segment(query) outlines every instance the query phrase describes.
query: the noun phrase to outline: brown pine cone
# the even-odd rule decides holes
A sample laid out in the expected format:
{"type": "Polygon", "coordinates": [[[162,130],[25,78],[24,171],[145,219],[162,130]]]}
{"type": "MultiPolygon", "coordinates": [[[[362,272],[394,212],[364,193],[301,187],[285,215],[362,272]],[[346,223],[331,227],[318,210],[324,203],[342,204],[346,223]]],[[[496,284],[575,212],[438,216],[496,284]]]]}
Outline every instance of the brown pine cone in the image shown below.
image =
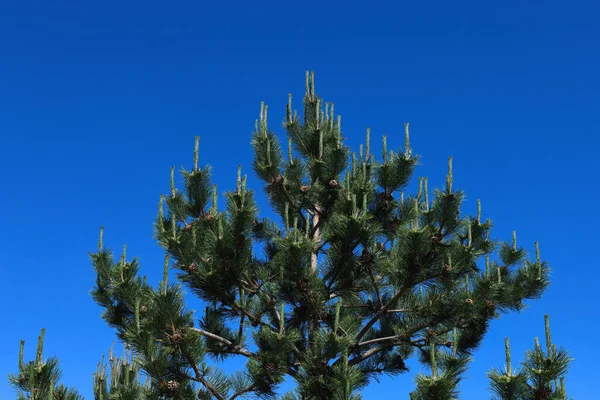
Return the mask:
{"type": "Polygon", "coordinates": [[[337,187],[338,186],[338,182],[335,180],[333,179],[329,181],[329,186],[333,188],[337,187]]]}
{"type": "Polygon", "coordinates": [[[273,179],[272,184],[280,184],[282,183],[284,178],[282,177],[284,176],[279,175],[273,179]]]}
{"type": "Polygon", "coordinates": [[[179,385],[179,383],[173,380],[169,380],[166,385],[168,390],[172,392],[176,391],[178,389],[179,385]]]}
{"type": "Polygon", "coordinates": [[[184,331],[182,330],[177,330],[171,337],[171,339],[174,344],[179,344],[182,342],[184,334],[184,331]]]}
{"type": "Polygon", "coordinates": [[[472,299],[468,298],[465,300],[465,304],[466,303],[470,305],[473,305],[474,303],[472,299]]]}
{"type": "Polygon", "coordinates": [[[188,267],[188,272],[192,272],[196,271],[197,268],[195,263],[191,263],[188,267]]]}
{"type": "Polygon", "coordinates": [[[267,374],[272,375],[276,373],[278,368],[277,369],[277,365],[273,363],[266,363],[263,368],[267,374]]]}
{"type": "Polygon", "coordinates": [[[309,191],[308,190],[310,189],[310,186],[304,185],[300,187],[301,192],[305,193],[309,191]]]}

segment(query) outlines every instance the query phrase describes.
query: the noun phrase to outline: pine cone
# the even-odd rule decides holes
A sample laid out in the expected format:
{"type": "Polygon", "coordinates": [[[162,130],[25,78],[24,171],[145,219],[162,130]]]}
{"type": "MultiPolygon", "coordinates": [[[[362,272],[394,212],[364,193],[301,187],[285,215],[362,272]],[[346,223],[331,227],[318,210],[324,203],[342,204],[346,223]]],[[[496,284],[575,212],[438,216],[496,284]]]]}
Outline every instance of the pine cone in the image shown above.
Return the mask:
{"type": "Polygon", "coordinates": [[[147,307],[143,305],[140,307],[140,312],[145,313],[147,311],[147,307]]]}
{"type": "Polygon", "coordinates": [[[377,194],[378,199],[381,201],[389,201],[393,200],[393,195],[389,193],[383,192],[381,192],[377,194]]]}
{"type": "Polygon", "coordinates": [[[534,393],[534,399],[537,400],[549,399],[552,394],[552,390],[549,388],[545,387],[541,389],[540,389],[534,393]]]}
{"type": "Polygon", "coordinates": [[[188,272],[192,272],[196,271],[197,267],[195,263],[191,263],[188,267],[188,269],[187,267],[188,272]]]}
{"type": "Polygon", "coordinates": [[[338,186],[338,182],[335,180],[333,179],[329,181],[329,186],[333,188],[337,187],[338,186]]]}
{"type": "Polygon", "coordinates": [[[184,231],[190,231],[192,229],[192,225],[191,224],[187,224],[181,229],[184,231]]]}
{"type": "Polygon", "coordinates": [[[166,385],[167,386],[167,390],[171,392],[175,392],[178,388],[179,387],[179,383],[173,380],[169,380],[166,385]]]}
{"type": "Polygon", "coordinates": [[[209,213],[202,215],[202,219],[206,222],[212,222],[214,220],[214,216],[210,213],[209,213]]]}
{"type": "Polygon", "coordinates": [[[282,177],[284,176],[279,175],[272,180],[272,184],[280,184],[282,183],[284,178],[282,177]]]}
{"type": "Polygon", "coordinates": [[[471,298],[467,298],[465,301],[465,303],[470,304],[468,305],[473,305],[474,303],[472,299],[471,298]]]}
{"type": "Polygon", "coordinates": [[[184,335],[185,332],[184,331],[180,329],[181,330],[176,331],[171,337],[172,342],[175,344],[179,344],[182,342],[184,335]]]}
{"type": "Polygon", "coordinates": [[[309,191],[308,190],[310,189],[310,186],[304,185],[300,187],[301,192],[305,193],[309,191]]]}
{"type": "Polygon", "coordinates": [[[389,201],[385,201],[381,202],[381,209],[384,211],[388,211],[390,207],[390,205],[389,201]]]}
{"type": "Polygon", "coordinates": [[[270,376],[276,373],[278,369],[276,364],[272,363],[266,363],[263,367],[264,371],[270,376]]]}
{"type": "Polygon", "coordinates": [[[166,381],[168,382],[163,381],[160,383],[160,387],[163,392],[170,397],[173,397],[178,390],[179,388],[179,384],[177,381],[173,380],[166,381]]]}

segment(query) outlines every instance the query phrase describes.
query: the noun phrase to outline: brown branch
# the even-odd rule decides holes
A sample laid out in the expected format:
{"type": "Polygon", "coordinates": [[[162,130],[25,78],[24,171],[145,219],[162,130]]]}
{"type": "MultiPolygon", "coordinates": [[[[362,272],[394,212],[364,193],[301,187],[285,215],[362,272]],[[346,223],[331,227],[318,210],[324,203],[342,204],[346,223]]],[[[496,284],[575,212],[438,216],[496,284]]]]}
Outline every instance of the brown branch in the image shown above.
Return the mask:
{"type": "MultiPolygon", "coordinates": [[[[374,339],[358,343],[358,346],[365,346],[377,343],[384,342],[388,342],[379,346],[371,348],[364,353],[350,360],[349,361],[349,365],[355,365],[386,349],[392,347],[396,345],[401,341],[406,341],[410,339],[411,335],[403,334],[405,335],[397,335],[379,338],[374,339]]],[[[411,333],[413,334],[424,328],[423,326],[419,326],[411,333]]]]}
{"type": "Polygon", "coordinates": [[[242,347],[243,341],[243,329],[245,316],[243,315],[240,319],[240,323],[238,333],[238,346],[241,347],[242,347]]]}
{"type": "Polygon", "coordinates": [[[379,305],[381,307],[383,307],[384,306],[382,302],[379,290],[379,287],[378,287],[370,265],[369,266],[368,264],[367,269],[368,272],[374,287],[379,305]]]}
{"type": "MultiPolygon", "coordinates": [[[[321,211],[320,206],[317,202],[314,206],[315,211],[312,218],[313,226],[311,233],[311,236],[314,241],[318,243],[321,241],[320,228],[321,222],[320,215],[321,211]]],[[[318,256],[319,248],[312,253],[311,258],[311,268],[312,272],[317,272],[318,266],[318,256]]]]}
{"type": "Polygon", "coordinates": [[[256,388],[256,384],[252,384],[246,388],[234,394],[229,400],[233,400],[238,397],[244,394],[252,391],[256,388]]]}
{"type": "Polygon", "coordinates": [[[215,388],[207,381],[205,380],[203,376],[200,372],[198,367],[196,363],[193,359],[188,353],[184,351],[186,357],[191,366],[194,371],[196,379],[195,380],[199,382],[215,397],[219,400],[226,400],[226,398],[217,392],[215,388]]]}
{"type": "Polygon", "coordinates": [[[347,363],[351,366],[355,365],[378,353],[387,348],[391,346],[388,344],[389,345],[384,345],[372,348],[367,351],[359,356],[353,358],[347,363]]]}
{"type": "Polygon", "coordinates": [[[358,346],[367,346],[376,343],[389,341],[390,342],[394,342],[401,339],[402,337],[406,337],[406,335],[395,335],[391,336],[383,337],[365,341],[358,343],[358,346]]]}
{"type": "Polygon", "coordinates": [[[199,376],[198,378],[200,382],[201,383],[206,387],[209,392],[219,400],[226,400],[226,398],[218,393],[215,388],[210,385],[202,376],[199,376]]]}
{"type": "Polygon", "coordinates": [[[191,328],[195,331],[206,337],[210,338],[219,342],[230,348],[232,353],[237,354],[243,355],[247,357],[252,357],[254,354],[248,350],[238,345],[236,345],[230,341],[222,337],[204,330],[197,328],[191,328]]]}
{"type": "Polygon", "coordinates": [[[278,324],[280,328],[279,330],[281,331],[282,320],[280,315],[275,304],[272,305],[272,306],[275,317],[276,317],[277,323],[278,324]]]}
{"type": "MultiPolygon", "coordinates": [[[[361,330],[357,335],[355,340],[359,341],[378,320],[404,295],[409,288],[413,287],[423,282],[433,279],[439,278],[442,272],[438,273],[416,282],[412,282],[412,283],[401,288],[383,307],[379,309],[373,317],[367,323],[361,330]]],[[[428,258],[432,257],[434,253],[430,253],[428,258]]]]}
{"type": "MultiPolygon", "coordinates": [[[[263,321],[257,318],[252,314],[246,310],[242,308],[237,307],[234,305],[231,306],[236,310],[241,312],[248,317],[250,321],[260,325],[263,326],[267,327],[274,331],[274,332],[279,333],[279,329],[275,328],[270,324],[263,321]]],[[[297,358],[301,360],[303,359],[301,352],[298,350],[296,346],[293,346],[293,349],[297,358]]],[[[222,339],[226,340],[227,339],[221,338],[222,339]]]]}
{"type": "Polygon", "coordinates": [[[403,287],[391,298],[389,302],[385,304],[382,308],[380,308],[367,324],[363,327],[356,337],[356,341],[359,341],[376,322],[406,293],[407,287],[403,287]]]}

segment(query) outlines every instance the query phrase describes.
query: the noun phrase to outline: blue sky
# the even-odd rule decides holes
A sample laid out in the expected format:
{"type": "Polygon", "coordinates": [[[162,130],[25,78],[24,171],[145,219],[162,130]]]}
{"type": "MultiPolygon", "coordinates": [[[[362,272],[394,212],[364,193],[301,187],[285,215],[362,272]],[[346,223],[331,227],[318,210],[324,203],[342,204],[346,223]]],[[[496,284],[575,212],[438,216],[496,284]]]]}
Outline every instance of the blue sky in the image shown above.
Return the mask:
{"type": "MultiPolygon", "coordinates": [[[[151,237],[158,196],[168,190],[169,166],[191,166],[194,135],[201,135],[200,159],[214,167],[214,179],[221,189],[233,188],[239,162],[250,172],[252,153],[249,141],[261,100],[268,102],[272,128],[283,118],[288,91],[294,94],[297,106],[303,93],[304,70],[316,70],[316,91],[335,104],[350,144],[357,146],[370,126],[374,136],[388,135],[388,145],[402,145],[402,123],[410,121],[414,151],[423,156],[418,175],[428,176],[431,184],[443,185],[447,156],[454,156],[455,185],[467,191],[466,210],[473,212],[476,198],[482,198],[484,214],[495,222],[494,236],[507,240],[514,228],[528,249],[539,239],[542,255],[553,266],[552,284],[544,297],[524,312],[494,321],[463,385],[463,399],[481,399],[487,396],[486,370],[503,364],[503,337],[511,336],[514,360],[520,360],[535,336],[543,336],[543,314],[551,314],[554,340],[568,348],[576,359],[566,382],[572,398],[594,398],[586,389],[596,379],[593,334],[600,304],[594,289],[600,280],[596,250],[598,218],[595,208],[598,178],[600,70],[598,6],[590,1],[430,2],[228,2],[98,2],[6,0],[0,14],[0,205],[4,212],[0,238],[2,282],[0,293],[0,398],[14,398],[3,377],[16,369],[19,339],[27,340],[26,356],[32,357],[40,327],[47,328],[46,353],[61,356],[65,382],[91,397],[91,374],[114,338],[89,294],[95,279],[87,254],[95,249],[99,226],[106,226],[105,243],[117,251],[127,242],[129,255],[139,257],[149,279],[159,282],[163,256],[151,237]]],[[[405,398],[413,386],[411,374],[370,386],[364,398],[405,398]]],[[[251,173],[248,185],[261,191],[251,173]]]]}

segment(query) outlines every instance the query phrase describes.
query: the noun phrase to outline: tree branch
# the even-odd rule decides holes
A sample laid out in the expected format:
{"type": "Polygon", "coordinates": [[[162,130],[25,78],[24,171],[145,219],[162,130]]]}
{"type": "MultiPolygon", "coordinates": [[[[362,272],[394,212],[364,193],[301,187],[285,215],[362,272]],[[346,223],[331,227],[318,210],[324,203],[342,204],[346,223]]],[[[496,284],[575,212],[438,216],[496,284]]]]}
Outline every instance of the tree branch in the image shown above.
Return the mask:
{"type": "Polygon", "coordinates": [[[406,293],[407,287],[404,287],[398,291],[390,300],[390,301],[377,311],[377,312],[365,326],[361,330],[356,337],[356,341],[359,341],[367,332],[381,317],[384,314],[406,293]]]}
{"type": "Polygon", "coordinates": [[[373,286],[375,290],[378,302],[380,307],[383,307],[383,305],[380,294],[379,287],[378,287],[370,265],[368,265],[367,268],[368,272],[372,282],[373,286]]]}
{"type": "Polygon", "coordinates": [[[219,400],[226,400],[226,398],[217,392],[215,388],[206,380],[200,372],[198,367],[192,357],[188,353],[184,351],[184,353],[193,370],[195,374],[195,380],[201,383],[213,396],[219,400]]]}
{"type": "Polygon", "coordinates": [[[353,358],[347,363],[351,366],[355,365],[378,353],[383,350],[391,346],[392,345],[389,344],[385,345],[374,347],[359,356],[353,358]]]}
{"type": "Polygon", "coordinates": [[[358,343],[358,346],[366,346],[377,343],[389,341],[390,342],[394,342],[401,339],[404,336],[404,337],[407,335],[395,335],[393,336],[388,336],[365,341],[358,343]]]}
{"type": "Polygon", "coordinates": [[[246,393],[250,392],[254,390],[256,386],[256,384],[252,384],[246,388],[234,394],[229,400],[233,400],[238,397],[246,393]]]}
{"type": "Polygon", "coordinates": [[[228,340],[222,337],[204,330],[197,328],[191,328],[195,331],[206,337],[210,338],[219,342],[230,348],[232,353],[237,354],[243,355],[247,357],[251,357],[255,355],[248,350],[240,346],[235,344],[228,340]]]}
{"type": "MultiPolygon", "coordinates": [[[[320,206],[317,202],[314,206],[315,211],[312,218],[313,226],[311,233],[311,236],[315,242],[319,243],[321,240],[320,228],[321,222],[320,216],[321,212],[320,206]]],[[[311,258],[311,270],[316,273],[318,268],[318,254],[320,247],[312,253],[311,258]]]]}

